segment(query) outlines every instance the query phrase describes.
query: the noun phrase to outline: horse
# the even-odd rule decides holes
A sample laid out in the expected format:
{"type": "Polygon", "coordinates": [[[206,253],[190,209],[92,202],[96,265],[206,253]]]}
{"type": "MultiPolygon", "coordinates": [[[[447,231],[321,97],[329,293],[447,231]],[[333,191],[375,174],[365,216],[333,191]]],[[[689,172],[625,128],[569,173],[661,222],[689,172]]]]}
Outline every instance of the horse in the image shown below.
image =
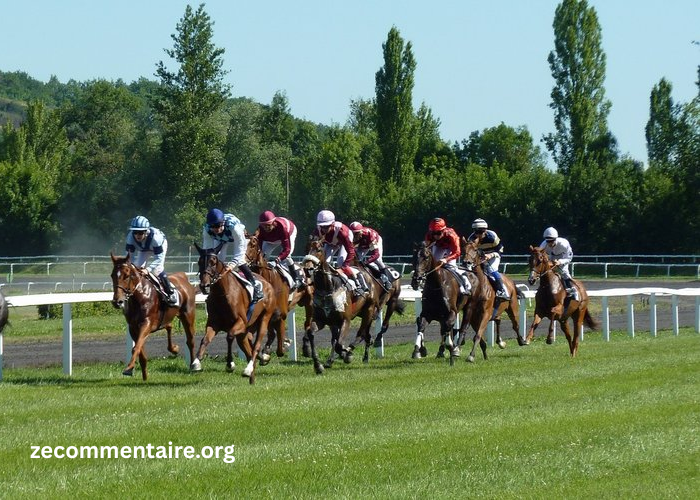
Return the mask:
{"type": "Polygon", "coordinates": [[[571,357],[575,357],[578,350],[579,334],[584,324],[592,329],[598,328],[599,324],[591,315],[588,310],[589,300],[586,289],[582,282],[572,279],[572,284],[578,288],[580,300],[576,301],[568,296],[560,278],[554,271],[555,266],[549,259],[545,250],[531,245],[529,249],[530,255],[528,260],[529,272],[528,282],[532,285],[539,279],[540,283],[535,296],[535,309],[533,322],[530,327],[526,340],[528,343],[533,339],[535,330],[543,318],[550,318],[550,323],[546,342],[550,345],[553,341],[553,335],[554,321],[559,321],[568,341],[571,357]],[[568,324],[569,317],[573,320],[575,334],[571,334],[568,324]]]}
{"type": "Polygon", "coordinates": [[[8,305],[5,299],[4,295],[0,289],[0,334],[8,322],[8,318],[9,314],[8,305]]]}
{"type": "Polygon", "coordinates": [[[344,343],[350,328],[351,320],[358,316],[362,319],[358,330],[356,340],[361,339],[366,343],[362,362],[368,362],[371,342],[371,326],[377,312],[380,285],[372,281],[367,271],[357,271],[365,274],[365,279],[369,286],[369,292],[357,297],[345,286],[347,278],[343,276],[327,262],[320,240],[310,242],[303,264],[313,275],[313,319],[305,334],[308,343],[310,356],[314,363],[314,369],[317,374],[322,374],[325,368],[331,368],[337,353],[346,364],[352,362],[354,346],[345,347],[344,343]],[[315,346],[314,334],[327,325],[331,331],[331,353],[324,366],[320,363],[315,346]]]}
{"type": "Polygon", "coordinates": [[[143,381],[147,380],[147,358],[145,348],[145,342],[150,333],[163,329],[167,332],[168,351],[176,355],[180,349],[172,340],[172,322],[175,317],[179,318],[184,329],[191,362],[194,358],[195,314],[196,310],[195,303],[196,290],[190,283],[184,272],[173,273],[169,277],[174,289],[179,293],[180,299],[179,305],[175,306],[169,305],[166,299],[161,294],[158,279],[147,272],[135,266],[128,255],[124,257],[118,257],[109,252],[114,266],[111,275],[113,286],[112,303],[114,307],[122,310],[128,325],[131,337],[135,344],[132,352],[132,356],[122,374],[132,377],[137,356],[140,363],[143,381]]]}
{"type": "Polygon", "coordinates": [[[270,323],[276,321],[275,315],[279,313],[276,296],[271,284],[262,278],[264,298],[255,303],[251,303],[251,298],[242,283],[233,275],[234,271],[217,257],[222,245],[215,248],[205,250],[194,244],[199,253],[198,265],[200,291],[207,296],[206,305],[208,315],[205,334],[202,340],[194,364],[194,371],[201,371],[201,361],[210,342],[219,331],[227,331],[227,371],[232,372],[235,366],[233,359],[232,347],[234,338],[246,357],[247,365],[242,373],[242,377],[248,377],[250,385],[255,383],[255,368],[261,348],[262,341],[265,337],[270,323]]]}
{"type": "Polygon", "coordinates": [[[386,305],[386,311],[383,317],[381,328],[374,340],[374,347],[380,347],[384,335],[388,330],[391,318],[396,311],[399,315],[403,315],[406,305],[404,301],[400,299],[401,287],[400,279],[392,280],[391,285],[387,290],[376,275],[374,270],[370,266],[356,260],[355,265],[364,270],[371,276],[372,281],[376,283],[379,287],[379,297],[377,309],[377,315],[386,305]]]}
{"type": "MultiPolygon", "coordinates": [[[[509,317],[519,345],[523,347],[526,343],[519,333],[519,300],[523,295],[510,278],[501,273],[501,278],[510,298],[507,300],[497,299],[493,288],[482,267],[482,260],[483,252],[475,241],[469,241],[462,236],[461,241],[463,253],[463,260],[471,275],[475,277],[472,289],[472,295],[465,320],[471,325],[475,332],[473,348],[466,361],[473,363],[477,340],[481,348],[484,359],[488,359],[486,351],[487,345],[483,337],[483,333],[489,321],[494,321],[496,329],[496,344],[503,350],[507,344],[502,340],[500,330],[501,316],[505,310],[509,317]]],[[[460,346],[464,345],[466,337],[460,337],[460,346]]]]}
{"type": "MultiPolygon", "coordinates": [[[[413,273],[411,285],[414,290],[422,288],[422,310],[416,321],[417,327],[417,335],[412,355],[412,359],[419,359],[427,355],[427,349],[424,344],[424,332],[429,322],[436,321],[440,322],[441,343],[438,357],[443,357],[445,348],[449,349],[450,357],[450,365],[454,365],[454,358],[459,355],[453,340],[454,330],[454,324],[460,311],[466,318],[466,308],[469,296],[461,293],[459,279],[449,270],[443,267],[441,263],[434,258],[431,250],[431,246],[423,242],[419,244],[414,244],[413,259],[413,273]]],[[[459,330],[460,338],[464,335],[467,325],[463,320],[459,330]]]]}
{"type": "MultiPolygon", "coordinates": [[[[307,284],[304,288],[291,291],[287,280],[282,277],[276,268],[266,261],[259,245],[259,232],[250,235],[246,251],[246,259],[252,271],[259,273],[263,278],[271,284],[274,289],[279,310],[278,320],[270,323],[270,332],[262,352],[269,357],[273,340],[277,337],[277,357],[283,357],[286,349],[286,321],[289,311],[298,305],[304,306],[306,315],[304,326],[305,330],[310,326],[313,314],[312,287],[307,284]]],[[[265,364],[262,359],[260,364],[265,364]]]]}

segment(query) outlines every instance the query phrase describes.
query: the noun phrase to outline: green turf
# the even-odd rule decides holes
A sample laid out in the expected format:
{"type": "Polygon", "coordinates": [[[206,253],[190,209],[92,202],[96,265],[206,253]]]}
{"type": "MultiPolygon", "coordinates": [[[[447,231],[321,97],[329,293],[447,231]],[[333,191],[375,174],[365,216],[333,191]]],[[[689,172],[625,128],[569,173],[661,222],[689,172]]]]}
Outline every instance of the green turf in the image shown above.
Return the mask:
{"type": "Polygon", "coordinates": [[[335,365],[322,376],[315,375],[308,359],[298,363],[276,360],[259,370],[254,387],[241,377],[241,365],[230,375],[221,361],[206,359],[202,374],[189,374],[181,358],[151,360],[148,382],[121,376],[122,364],[76,365],[73,377],[62,376],[59,368],[5,370],[0,387],[0,498],[73,497],[386,498],[695,498],[700,488],[700,335],[684,328],[678,337],[662,331],[657,338],[642,336],[632,339],[619,331],[607,342],[588,334],[576,359],[571,359],[564,341],[550,346],[540,340],[521,349],[511,342],[505,351],[489,349],[490,358],[469,365],[461,357],[453,367],[433,357],[436,345],[428,344],[432,354],[424,360],[409,360],[411,345],[390,346],[384,359],[335,365]],[[235,463],[225,463],[223,459],[31,458],[32,446],[166,446],[234,446],[235,463]]]}

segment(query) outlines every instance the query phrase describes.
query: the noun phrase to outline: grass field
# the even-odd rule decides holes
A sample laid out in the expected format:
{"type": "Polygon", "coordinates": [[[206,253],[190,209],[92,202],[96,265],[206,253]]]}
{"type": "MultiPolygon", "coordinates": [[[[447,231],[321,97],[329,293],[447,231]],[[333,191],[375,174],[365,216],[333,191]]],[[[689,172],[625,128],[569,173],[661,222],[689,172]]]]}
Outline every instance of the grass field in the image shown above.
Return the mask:
{"type": "Polygon", "coordinates": [[[206,359],[203,374],[189,374],[181,359],[153,359],[149,364],[150,381],[122,377],[120,364],[78,365],[69,379],[58,368],[6,370],[0,386],[0,498],[75,497],[380,498],[696,498],[700,486],[700,335],[686,328],[676,337],[662,331],[656,338],[615,333],[609,343],[588,335],[576,360],[569,357],[565,341],[549,346],[538,340],[530,346],[490,352],[490,360],[469,364],[460,359],[454,367],[432,357],[418,361],[409,359],[410,345],[388,346],[385,359],[336,365],[323,376],[316,376],[308,359],[298,364],[278,360],[260,369],[254,387],[236,373],[225,373],[223,362],[206,359]],[[234,445],[233,464],[218,458],[31,458],[32,446],[66,447],[149,446],[160,447],[191,446],[208,454],[210,447],[234,445]]]}

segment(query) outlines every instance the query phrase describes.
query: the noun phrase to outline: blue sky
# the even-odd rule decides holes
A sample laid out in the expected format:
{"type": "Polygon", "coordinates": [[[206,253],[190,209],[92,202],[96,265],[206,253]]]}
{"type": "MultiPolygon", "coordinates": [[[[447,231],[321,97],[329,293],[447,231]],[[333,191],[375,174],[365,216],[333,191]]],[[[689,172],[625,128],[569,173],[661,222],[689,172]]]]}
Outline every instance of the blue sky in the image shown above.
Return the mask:
{"type": "MultiPolygon", "coordinates": [[[[316,122],[344,124],[348,117],[350,99],[374,98],[375,73],[382,65],[382,46],[392,25],[398,28],[404,40],[412,42],[416,62],[414,107],[424,102],[441,122],[441,136],[450,142],[467,138],[471,132],[498,125],[527,126],[537,143],[543,134],[553,131],[553,115],[549,105],[553,82],[546,58],[553,47],[552,23],[558,0],[470,0],[394,1],[272,0],[268,1],[208,0],[205,8],[214,22],[214,44],[225,49],[224,64],[233,95],[249,97],[268,104],[277,90],[286,92],[293,115],[316,122]]],[[[83,81],[101,78],[130,82],[142,77],[153,79],[157,61],[163,60],[170,69],[177,69],[163,51],[173,46],[171,37],[188,4],[196,9],[199,3],[176,0],[0,0],[0,24],[2,28],[1,71],[23,71],[44,82],[54,75],[63,83],[71,79],[83,81]]],[[[606,97],[613,103],[608,123],[623,152],[638,160],[647,161],[644,134],[651,88],[664,76],[672,83],[675,102],[687,102],[696,95],[697,66],[700,62],[700,47],[691,43],[700,38],[700,2],[694,0],[588,0],[598,13],[607,60],[606,97]]]]}

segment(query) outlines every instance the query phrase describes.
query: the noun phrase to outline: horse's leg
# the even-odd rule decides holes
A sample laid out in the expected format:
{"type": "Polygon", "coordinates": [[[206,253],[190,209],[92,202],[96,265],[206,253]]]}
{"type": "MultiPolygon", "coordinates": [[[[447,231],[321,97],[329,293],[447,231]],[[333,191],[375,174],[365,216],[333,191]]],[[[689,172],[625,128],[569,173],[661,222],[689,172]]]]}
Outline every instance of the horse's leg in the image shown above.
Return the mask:
{"type": "Polygon", "coordinates": [[[205,354],[207,348],[210,343],[217,333],[215,329],[208,323],[206,326],[205,333],[202,339],[196,356],[193,360],[191,366],[191,370],[197,372],[202,371],[201,365],[201,361],[205,354]]]}
{"type": "MultiPolygon", "coordinates": [[[[190,357],[190,370],[193,371],[194,361],[194,348],[195,326],[195,314],[193,310],[191,310],[180,314],[179,317],[185,331],[186,337],[186,344],[188,348],[190,357]]],[[[201,364],[200,369],[201,371],[201,364]]]]}
{"type": "MultiPolygon", "coordinates": [[[[352,360],[352,351],[345,347],[345,342],[350,330],[350,317],[345,317],[339,330],[338,340],[335,345],[335,352],[342,358],[345,363],[350,363],[352,360]]],[[[366,318],[364,315],[360,329],[362,329],[365,324],[366,318]]],[[[371,311],[369,311],[369,320],[371,323],[371,311]]]]}
{"type": "MultiPolygon", "coordinates": [[[[229,331],[226,336],[227,346],[226,369],[228,372],[232,372],[235,368],[235,364],[233,360],[233,353],[232,351],[233,341],[236,336],[234,335],[233,331],[229,331]]],[[[240,340],[237,339],[238,344],[240,345],[240,340]]]]}
{"type": "MultiPolygon", "coordinates": [[[[483,333],[487,326],[489,319],[488,315],[484,314],[477,326],[473,325],[475,332],[473,340],[473,346],[471,351],[466,360],[467,362],[474,363],[475,361],[475,354],[477,343],[480,347],[483,340],[483,333]]],[[[482,346],[482,351],[485,359],[487,359],[486,351],[485,350],[485,346],[482,346]]]]}
{"type": "Polygon", "coordinates": [[[319,359],[316,351],[314,338],[316,338],[314,334],[318,331],[318,327],[316,323],[312,321],[307,329],[304,337],[308,340],[309,352],[307,357],[312,357],[314,365],[314,369],[317,374],[324,374],[324,368],[319,359]]]}
{"type": "Polygon", "coordinates": [[[336,348],[338,344],[340,333],[340,328],[336,326],[328,325],[331,332],[331,347],[329,356],[325,364],[324,363],[325,368],[330,368],[335,361],[336,353],[336,348]]]}
{"type": "Polygon", "coordinates": [[[533,321],[530,327],[528,332],[527,337],[525,340],[526,344],[528,344],[533,340],[535,331],[541,322],[542,320],[542,316],[537,312],[535,312],[533,321]]]}
{"type": "Polygon", "coordinates": [[[147,380],[147,356],[144,348],[143,347],[139,353],[139,359],[142,375],[143,382],[147,380]]]}
{"type": "Polygon", "coordinates": [[[268,327],[271,316],[271,312],[261,318],[258,325],[257,332],[251,354],[251,358],[249,360],[247,365],[242,374],[242,375],[250,378],[250,384],[254,384],[255,380],[255,364],[258,357],[257,355],[261,348],[262,341],[267,335],[268,327]]]}
{"type": "Polygon", "coordinates": [[[496,317],[493,321],[494,323],[494,327],[496,339],[496,346],[497,344],[500,349],[505,349],[506,347],[506,342],[502,340],[500,331],[501,321],[500,317],[496,317]]]}
{"type": "Polygon", "coordinates": [[[519,347],[520,346],[526,345],[526,341],[523,338],[520,333],[519,318],[518,319],[519,311],[519,303],[517,297],[517,292],[511,293],[511,297],[509,305],[506,311],[508,315],[511,322],[512,327],[515,332],[519,347]]]}
{"type": "Polygon", "coordinates": [[[571,356],[574,357],[577,355],[580,333],[582,329],[584,321],[586,311],[586,307],[582,308],[584,309],[579,308],[573,316],[574,326],[573,339],[571,351],[571,356]]]}
{"type": "Polygon", "coordinates": [[[415,359],[421,359],[427,355],[427,350],[424,344],[424,332],[428,323],[427,319],[422,315],[416,319],[417,331],[412,358],[415,359]]]}
{"type": "Polygon", "coordinates": [[[286,334],[287,328],[286,324],[287,318],[287,312],[283,313],[277,323],[278,327],[277,340],[277,351],[276,353],[278,357],[284,357],[286,349],[286,334]]]}
{"type": "Polygon", "coordinates": [[[312,357],[312,351],[310,347],[310,341],[308,337],[308,332],[311,327],[313,316],[313,309],[312,305],[308,304],[304,306],[305,311],[304,332],[305,332],[302,338],[302,355],[308,358],[312,357]]]}
{"type": "Polygon", "coordinates": [[[568,318],[562,318],[559,320],[561,328],[565,335],[569,346],[570,351],[572,358],[574,355],[574,347],[573,340],[569,325],[568,318]]]}
{"type": "Polygon", "coordinates": [[[179,346],[175,343],[173,343],[172,336],[172,323],[168,323],[165,327],[167,335],[167,347],[168,351],[174,355],[177,355],[179,352],[179,346]]]}
{"type": "Polygon", "coordinates": [[[129,376],[133,376],[133,370],[135,366],[136,359],[139,358],[140,360],[140,354],[144,347],[145,342],[150,332],[150,322],[146,322],[138,331],[138,335],[136,339],[134,339],[134,335],[132,333],[132,338],[135,343],[134,347],[132,351],[132,356],[127,366],[123,372],[123,375],[129,376]]]}

